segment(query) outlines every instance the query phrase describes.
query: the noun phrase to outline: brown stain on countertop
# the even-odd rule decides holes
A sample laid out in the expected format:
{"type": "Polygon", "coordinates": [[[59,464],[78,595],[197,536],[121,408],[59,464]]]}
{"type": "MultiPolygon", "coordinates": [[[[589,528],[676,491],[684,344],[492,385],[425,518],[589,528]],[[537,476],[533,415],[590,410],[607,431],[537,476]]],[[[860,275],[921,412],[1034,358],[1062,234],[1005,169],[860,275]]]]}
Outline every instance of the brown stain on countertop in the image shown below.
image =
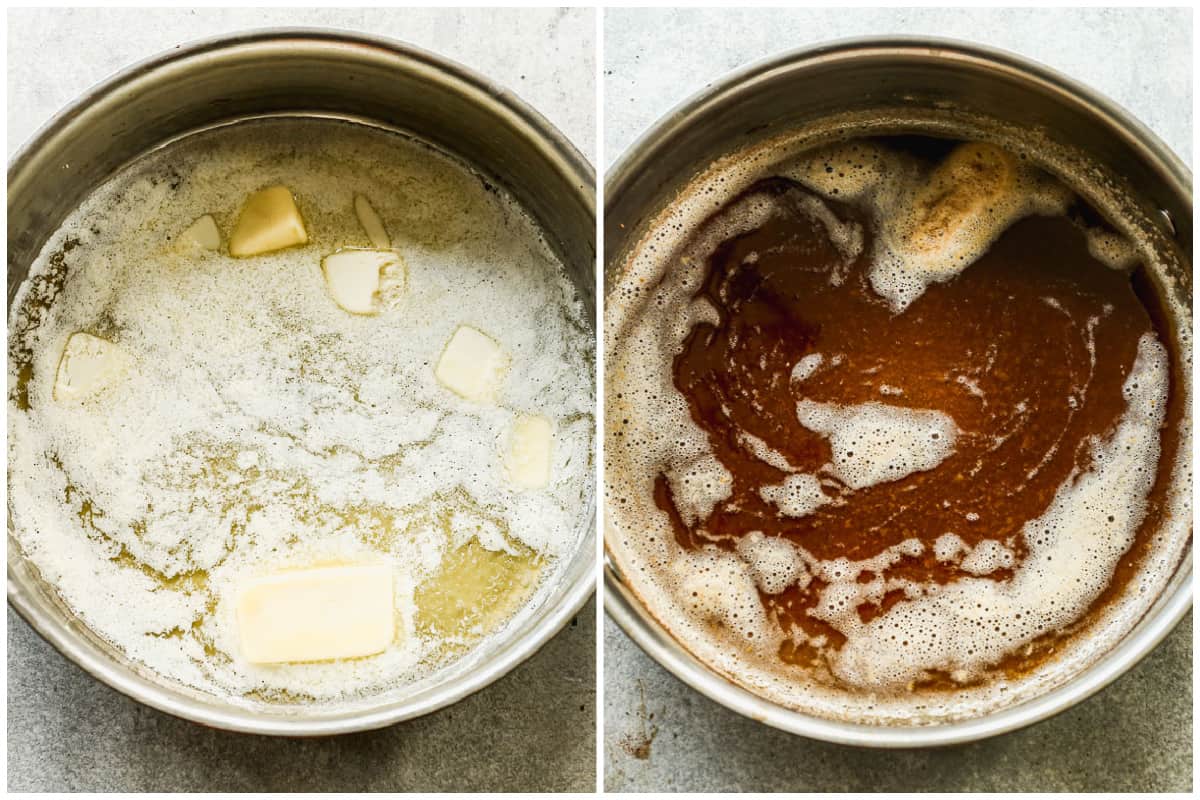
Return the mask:
{"type": "Polygon", "coordinates": [[[622,735],[618,741],[618,746],[630,756],[639,760],[648,760],[650,756],[653,742],[658,733],[658,727],[654,722],[655,713],[649,712],[646,705],[644,685],[639,679],[638,684],[640,698],[638,706],[635,712],[636,724],[636,729],[622,735]]]}

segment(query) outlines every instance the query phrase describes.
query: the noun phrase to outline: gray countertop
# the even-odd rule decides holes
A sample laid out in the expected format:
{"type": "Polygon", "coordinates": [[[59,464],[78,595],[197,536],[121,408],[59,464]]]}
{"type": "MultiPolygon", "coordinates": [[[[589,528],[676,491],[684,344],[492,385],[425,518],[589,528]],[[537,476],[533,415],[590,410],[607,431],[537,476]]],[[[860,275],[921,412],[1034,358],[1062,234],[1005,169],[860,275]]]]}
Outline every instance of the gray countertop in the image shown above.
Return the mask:
{"type": "Polygon", "coordinates": [[[784,733],[734,713],[692,690],[643,653],[610,619],[605,619],[604,770],[607,791],[988,792],[1189,792],[1192,787],[1192,618],[1190,613],[1177,629],[1134,669],[1092,698],[1057,716],[1026,729],[973,744],[938,749],[879,751],[829,744],[784,733]]]}
{"type": "Polygon", "coordinates": [[[1048,65],[1108,95],[1147,125],[1190,165],[1192,154],[1192,12],[1188,9],[1012,9],[961,8],[707,9],[609,9],[604,12],[604,163],[611,164],[646,129],[678,103],[733,69],[779,52],[847,37],[893,35],[925,35],[965,40],[1012,51],[1048,65]]]}
{"type": "Polygon", "coordinates": [[[558,127],[591,162],[595,160],[595,13],[587,9],[389,9],[237,8],[163,9],[45,8],[8,11],[8,143],[10,155],[55,113],[93,85],[129,65],[191,41],[248,29],[276,27],[318,27],[347,30],[408,42],[464,64],[516,93],[558,127]]]}
{"type": "MultiPolygon", "coordinates": [[[[488,688],[436,714],[376,732],[306,741],[225,733],[185,722],[142,706],[96,682],[49,647],[10,609],[7,619],[8,669],[7,743],[8,789],[16,791],[492,791],[591,791],[595,785],[595,603],[590,601],[573,623],[524,664],[488,688]]],[[[571,138],[588,158],[595,158],[595,20],[593,11],[577,9],[424,9],[52,9],[9,11],[8,35],[9,156],[56,112],[88,88],[119,69],[187,41],[252,27],[311,26],[349,29],[407,41],[462,62],[516,92],[571,138]]]]}
{"type": "Polygon", "coordinates": [[[590,791],[595,787],[595,607],[592,599],[570,624],[538,653],[496,683],[437,713],[373,732],[305,740],[237,734],[207,728],[152,710],[95,681],[52,649],[9,608],[8,615],[8,790],[13,791],[177,792],[590,791]]]}
{"type": "MultiPolygon", "coordinates": [[[[605,619],[604,770],[609,791],[1031,791],[1189,791],[1192,786],[1192,629],[1190,616],[1141,665],[1083,704],[1031,728],[972,745],[937,750],[881,752],[827,744],[785,734],[730,712],[681,683],[638,649],[610,620],[605,619]]],[[[1132,9],[843,9],[610,9],[605,12],[604,94],[605,106],[604,163],[612,163],[637,137],[673,106],[735,67],[784,50],[851,35],[922,34],[971,40],[1030,56],[1104,92],[1146,123],[1190,165],[1192,136],[1192,23],[1190,10],[1132,9]]]]}

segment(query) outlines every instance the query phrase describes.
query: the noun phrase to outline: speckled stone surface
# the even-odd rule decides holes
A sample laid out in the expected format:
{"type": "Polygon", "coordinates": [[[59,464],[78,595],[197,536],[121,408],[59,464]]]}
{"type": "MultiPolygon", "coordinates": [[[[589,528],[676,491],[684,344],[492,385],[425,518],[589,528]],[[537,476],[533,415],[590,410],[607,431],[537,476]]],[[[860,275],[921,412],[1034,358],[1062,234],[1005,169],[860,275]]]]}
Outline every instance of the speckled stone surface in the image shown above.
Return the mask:
{"type": "Polygon", "coordinates": [[[25,9],[8,11],[8,149],[11,156],[47,119],[90,87],[131,64],[185,43],[231,32],[270,27],[319,27],[348,30],[400,40],[435,52],[470,67],[516,93],[567,135],[590,161],[595,161],[595,12],[589,9],[302,9],[298,8],[112,9],[25,9]]]}
{"type": "Polygon", "coordinates": [[[607,791],[910,792],[1190,792],[1192,785],[1192,621],[1190,613],[1177,629],[1137,667],[1085,702],[1029,728],[973,744],[938,749],[879,751],[828,744],[784,733],[729,711],[688,687],[647,656],[609,619],[605,620],[604,779],[607,791]]]}
{"type": "MultiPolygon", "coordinates": [[[[573,623],[524,664],[488,688],[436,714],[379,731],[318,740],[293,740],[226,733],[207,729],[143,707],[93,680],[44,643],[10,608],[7,618],[8,674],[7,735],[8,789],[15,791],[591,791],[595,785],[595,604],[589,601],[573,623]]],[[[268,26],[314,26],[350,29],[405,40],[462,62],[516,92],[571,138],[588,158],[595,158],[595,16],[591,10],[286,9],[120,10],[67,9],[10,12],[8,35],[8,136],[10,157],[50,116],[94,84],[127,65],[187,41],[229,31],[268,26]]]]}
{"type": "Polygon", "coordinates": [[[847,37],[893,35],[923,35],[960,39],[1012,51],[1050,66],[1106,94],[1151,128],[1190,165],[1192,146],[1192,14],[1190,9],[995,9],[963,8],[727,9],[609,9],[604,12],[604,163],[612,163],[637,137],[674,106],[733,69],[780,52],[847,37]]]}
{"type": "MultiPolygon", "coordinates": [[[[637,648],[609,619],[605,621],[604,784],[611,791],[1189,791],[1192,786],[1192,628],[1190,615],[1143,663],[1090,700],[1037,726],[980,743],[938,750],[874,751],[820,743],[777,731],[724,709],[680,682],[637,648]]],[[[925,34],[972,40],[1030,56],[1100,90],[1134,113],[1190,164],[1192,159],[1192,24],[1191,11],[1146,9],[1039,10],[845,8],[804,10],[624,9],[605,11],[605,163],[611,163],[667,110],[731,69],[780,51],[850,35],[925,34]]]]}
{"type": "Polygon", "coordinates": [[[45,643],[9,608],[8,613],[7,783],[9,791],[178,792],[308,792],[591,791],[595,785],[595,600],[584,606],[573,622],[530,659],[492,685],[437,713],[377,731],[307,740],[237,734],[207,728],[152,710],[95,681],[45,643]]]}

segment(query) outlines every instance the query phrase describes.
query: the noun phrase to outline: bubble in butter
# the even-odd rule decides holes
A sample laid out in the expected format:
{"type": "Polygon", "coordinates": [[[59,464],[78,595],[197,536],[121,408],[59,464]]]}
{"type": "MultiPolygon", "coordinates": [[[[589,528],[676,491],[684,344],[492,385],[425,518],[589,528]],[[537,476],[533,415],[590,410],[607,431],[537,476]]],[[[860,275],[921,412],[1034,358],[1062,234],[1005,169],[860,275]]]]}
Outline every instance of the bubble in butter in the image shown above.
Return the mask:
{"type": "Polygon", "coordinates": [[[385,564],[313,568],[283,572],[256,579],[243,588],[238,598],[237,613],[242,652],[248,661],[260,664],[330,660],[374,655],[388,648],[395,636],[392,572],[385,564]]]}

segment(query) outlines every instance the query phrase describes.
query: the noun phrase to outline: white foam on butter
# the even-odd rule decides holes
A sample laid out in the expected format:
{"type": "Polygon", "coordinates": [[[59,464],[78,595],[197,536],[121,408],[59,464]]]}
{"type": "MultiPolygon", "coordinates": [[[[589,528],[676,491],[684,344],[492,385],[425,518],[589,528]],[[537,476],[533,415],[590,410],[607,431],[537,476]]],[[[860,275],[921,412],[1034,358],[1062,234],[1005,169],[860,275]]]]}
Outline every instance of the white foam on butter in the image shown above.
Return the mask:
{"type": "MultiPolygon", "coordinates": [[[[1165,277],[1174,266],[1171,255],[1160,250],[1139,210],[1085,158],[1022,130],[1011,130],[957,116],[912,119],[906,109],[899,117],[853,115],[755,144],[718,160],[695,176],[651,218],[618,267],[605,304],[606,438],[605,456],[606,540],[612,561],[643,603],[695,657],[744,687],[782,705],[823,717],[880,724],[906,725],[969,718],[1036,697],[1078,673],[1124,636],[1162,589],[1188,544],[1190,528],[1190,412],[1185,410],[1176,462],[1168,466],[1167,522],[1151,546],[1138,577],[1106,613],[1091,620],[1088,635],[1067,639],[1051,662],[1016,680],[996,679],[950,692],[913,694],[887,688],[849,689],[828,683],[819,673],[781,663],[776,650],[746,647],[751,639],[691,607],[682,585],[697,557],[678,547],[668,519],[653,503],[654,477],[678,462],[692,462],[709,452],[706,436],[692,421],[686,401],[673,386],[671,366],[695,320],[716,321],[714,309],[692,298],[704,277],[706,259],[721,241],[753,229],[781,209],[769,195],[746,192],[757,179],[795,173],[796,163],[814,163],[817,155],[854,147],[863,154],[878,146],[862,140],[848,144],[828,144],[877,131],[889,134],[898,128],[955,136],[975,129],[1063,176],[1131,242],[1151,272],[1165,277]],[[725,206],[718,218],[708,216],[725,206]]],[[[927,587],[884,575],[900,559],[934,557],[957,565],[972,552],[959,537],[946,533],[926,555],[917,540],[907,540],[866,563],[821,561],[797,547],[806,576],[831,575],[844,596],[840,615],[860,622],[854,600],[880,600],[888,591],[903,591],[904,603],[923,602],[927,587]],[[859,576],[870,585],[863,590],[852,585],[859,576]]],[[[1005,225],[1025,213],[1054,213],[1065,193],[1042,176],[1026,173],[1039,200],[1006,202],[1006,211],[965,230],[943,254],[957,250],[964,263],[925,256],[908,260],[919,268],[902,280],[881,273],[875,290],[896,308],[909,303],[931,283],[969,268],[970,253],[984,251],[1005,225]]],[[[883,182],[917,185],[928,169],[888,151],[886,170],[859,157],[856,168],[823,184],[830,197],[856,202],[870,212],[883,182]]],[[[723,607],[756,615],[750,594],[779,584],[755,582],[756,549],[747,543],[736,552],[704,557],[723,560],[732,576],[726,588],[743,596],[722,595],[723,607]]],[[[982,570],[1006,561],[1012,543],[984,547],[971,565],[982,570]]],[[[1176,336],[1183,371],[1191,366],[1190,326],[1176,336]]],[[[814,373],[814,359],[796,367],[795,392],[814,373]]],[[[1130,517],[1138,516],[1137,484],[1125,484],[1130,517]]],[[[1169,303],[1177,295],[1178,281],[1164,277],[1169,303]]],[[[892,655],[901,665],[915,651],[905,646],[892,655]]],[[[822,603],[832,619],[836,598],[831,594],[822,603]]],[[[831,654],[824,636],[808,643],[831,654]]],[[[884,670],[876,686],[897,686],[884,670]]],[[[1185,408],[1190,409],[1190,387],[1181,386],[1185,408]]],[[[794,627],[788,635],[796,642],[806,639],[794,627]]],[[[1109,575],[1100,564],[1094,574],[1107,581],[1109,575]]],[[[779,641],[778,625],[764,634],[779,641]]],[[[966,672],[952,670],[957,680],[967,681],[966,672]]]]}
{"type": "Polygon", "coordinates": [[[664,313],[649,315],[633,320],[629,336],[634,345],[613,353],[611,369],[625,385],[635,387],[627,397],[611,397],[604,417],[610,430],[620,429],[625,452],[635,457],[644,468],[639,470],[639,497],[652,498],[655,475],[663,472],[668,478],[677,508],[689,524],[711,512],[715,505],[728,497],[732,489],[732,477],[711,451],[706,433],[693,422],[686,401],[675,388],[670,368],[664,369],[658,358],[645,358],[646,353],[678,353],[688,332],[699,322],[716,323],[718,313],[707,300],[693,298],[704,276],[705,259],[722,240],[755,229],[780,210],[775,202],[757,195],[736,204],[726,215],[726,221],[671,259],[672,267],[661,284],[651,289],[644,281],[631,282],[623,290],[631,298],[663,308],[664,313]],[[636,409],[636,413],[622,414],[622,408],[636,409]]]}
{"type": "Polygon", "coordinates": [[[758,599],[755,573],[745,561],[737,556],[710,546],[695,552],[680,552],[670,565],[681,601],[695,619],[706,625],[719,625],[753,650],[765,652],[776,646],[781,636],[758,599]]]}
{"type": "Polygon", "coordinates": [[[920,588],[905,578],[884,578],[885,570],[906,558],[918,558],[926,551],[920,539],[910,538],[885,549],[876,555],[865,559],[854,560],[844,557],[833,559],[819,560],[808,554],[804,554],[810,570],[827,584],[820,594],[818,603],[809,613],[814,617],[830,624],[841,632],[859,629],[862,624],[858,609],[862,604],[879,604],[890,591],[900,590],[915,597],[920,588]],[[865,573],[867,580],[861,580],[865,573]]]}
{"type": "Polygon", "coordinates": [[[732,476],[726,467],[714,456],[707,452],[699,452],[692,460],[676,464],[666,473],[678,511],[686,523],[690,525],[710,514],[718,503],[728,498],[732,491],[732,476]]]}
{"type": "Polygon", "coordinates": [[[924,553],[924,545],[919,539],[911,538],[884,549],[877,555],[862,559],[855,560],[845,557],[830,559],[818,559],[806,553],[805,558],[814,574],[829,583],[855,583],[864,572],[881,572],[897,563],[906,557],[918,557],[924,553]]]}
{"type": "Polygon", "coordinates": [[[861,224],[853,221],[841,221],[829,207],[817,197],[806,195],[795,201],[797,209],[820,223],[824,228],[831,242],[841,258],[841,263],[831,270],[830,280],[833,285],[839,285],[844,282],[848,269],[860,256],[864,247],[864,232],[861,224]]]}
{"type": "Polygon", "coordinates": [[[592,338],[573,288],[532,219],[504,191],[492,192],[464,165],[414,141],[341,123],[281,121],[233,127],[184,140],[138,162],[96,191],[47,243],[10,314],[9,398],[18,397],[20,360],[30,358],[29,411],[9,405],[9,506],[13,531],[24,553],[88,626],[130,656],[163,675],[223,696],[265,691],[330,701],[404,686],[430,675],[443,644],[413,633],[413,591],[438,569],[448,541],[439,519],[470,509],[479,519],[450,526],[474,534],[489,549],[520,546],[547,558],[547,590],[558,568],[577,547],[590,494],[593,427],[592,338]],[[238,660],[231,598],[249,576],[321,562],[391,564],[399,616],[409,635],[380,656],[339,664],[256,666],[238,660]],[[353,205],[358,194],[368,195],[408,267],[408,292],[372,317],[348,315],[328,296],[320,258],[341,248],[368,246],[353,205]],[[310,244],[257,257],[233,259],[225,252],[180,253],[170,240],[187,222],[208,213],[228,235],[247,194],[274,183],[291,189],[304,216],[310,244]],[[495,407],[467,407],[437,384],[432,369],[447,338],[464,323],[488,330],[514,358],[495,407]],[[138,366],[87,410],[51,402],[56,360],[68,335],[77,329],[117,337],[138,366]],[[544,491],[519,493],[504,477],[498,443],[521,408],[552,418],[556,432],[551,484],[544,491]],[[189,633],[195,628],[216,649],[214,657],[189,633]],[[209,577],[203,586],[190,578],[202,569],[209,577]],[[165,587],[153,574],[178,581],[165,587]]]}
{"type": "Polygon", "coordinates": [[[963,553],[969,551],[969,546],[956,534],[949,532],[938,537],[934,544],[934,554],[938,561],[945,562],[952,562],[958,560],[963,553]]]}
{"type": "Polygon", "coordinates": [[[758,459],[784,472],[790,472],[794,470],[786,456],[768,445],[765,441],[749,433],[741,432],[738,436],[738,442],[758,459]]]}
{"type": "Polygon", "coordinates": [[[793,368],[791,375],[792,381],[802,381],[806,380],[818,371],[824,363],[824,356],[820,353],[811,353],[801,358],[793,368]]]}
{"type": "MultiPolygon", "coordinates": [[[[902,601],[867,624],[845,625],[846,644],[831,657],[834,673],[851,685],[874,689],[900,687],[924,677],[929,670],[956,672],[969,678],[980,676],[986,668],[1037,637],[1063,629],[1080,616],[1107,585],[1121,557],[1131,545],[1145,511],[1145,498],[1155,477],[1160,448],[1159,429],[1165,417],[1168,380],[1167,352],[1149,333],[1140,339],[1137,359],[1123,389],[1128,408],[1110,437],[1090,440],[1092,467],[1063,483],[1045,514],[1027,523],[1023,532],[1028,551],[1008,583],[967,577],[920,598],[902,601]]],[[[979,561],[980,575],[987,560],[1009,561],[995,545],[979,544],[963,564],[985,548],[989,554],[979,561]]]]}
{"type": "Polygon", "coordinates": [[[779,594],[794,584],[804,589],[812,580],[798,548],[785,538],[767,537],[760,531],[753,531],[738,541],[737,553],[745,561],[758,588],[766,594],[779,594]]]}
{"type": "Polygon", "coordinates": [[[1138,251],[1128,239],[1110,230],[1094,227],[1085,230],[1085,238],[1090,255],[1115,270],[1126,270],[1132,268],[1140,258],[1138,251]]]}
{"type": "Polygon", "coordinates": [[[961,560],[961,568],[965,571],[978,576],[987,575],[999,570],[1012,568],[1016,562],[1016,555],[1009,547],[998,541],[989,539],[980,542],[961,560]]]}
{"type": "Polygon", "coordinates": [[[762,487],[758,493],[764,500],[775,505],[782,515],[797,518],[807,516],[821,506],[832,501],[830,497],[823,492],[820,478],[815,475],[798,473],[786,477],[781,483],[762,487]]]}
{"type": "Polygon", "coordinates": [[[871,287],[897,311],[903,311],[933,283],[948,281],[975,262],[1008,227],[1025,216],[1064,214],[1073,196],[1064,185],[993,145],[970,143],[960,145],[942,162],[931,169],[900,151],[860,141],[831,146],[800,157],[782,173],[825,197],[864,204],[876,225],[870,277],[871,287]]]}
{"type": "Polygon", "coordinates": [[[852,489],[861,489],[884,482],[899,480],[915,472],[931,470],[953,453],[958,430],[952,418],[940,411],[908,408],[874,402],[849,406],[803,400],[797,406],[798,419],[804,427],[829,437],[833,458],[830,472],[852,489]]]}

